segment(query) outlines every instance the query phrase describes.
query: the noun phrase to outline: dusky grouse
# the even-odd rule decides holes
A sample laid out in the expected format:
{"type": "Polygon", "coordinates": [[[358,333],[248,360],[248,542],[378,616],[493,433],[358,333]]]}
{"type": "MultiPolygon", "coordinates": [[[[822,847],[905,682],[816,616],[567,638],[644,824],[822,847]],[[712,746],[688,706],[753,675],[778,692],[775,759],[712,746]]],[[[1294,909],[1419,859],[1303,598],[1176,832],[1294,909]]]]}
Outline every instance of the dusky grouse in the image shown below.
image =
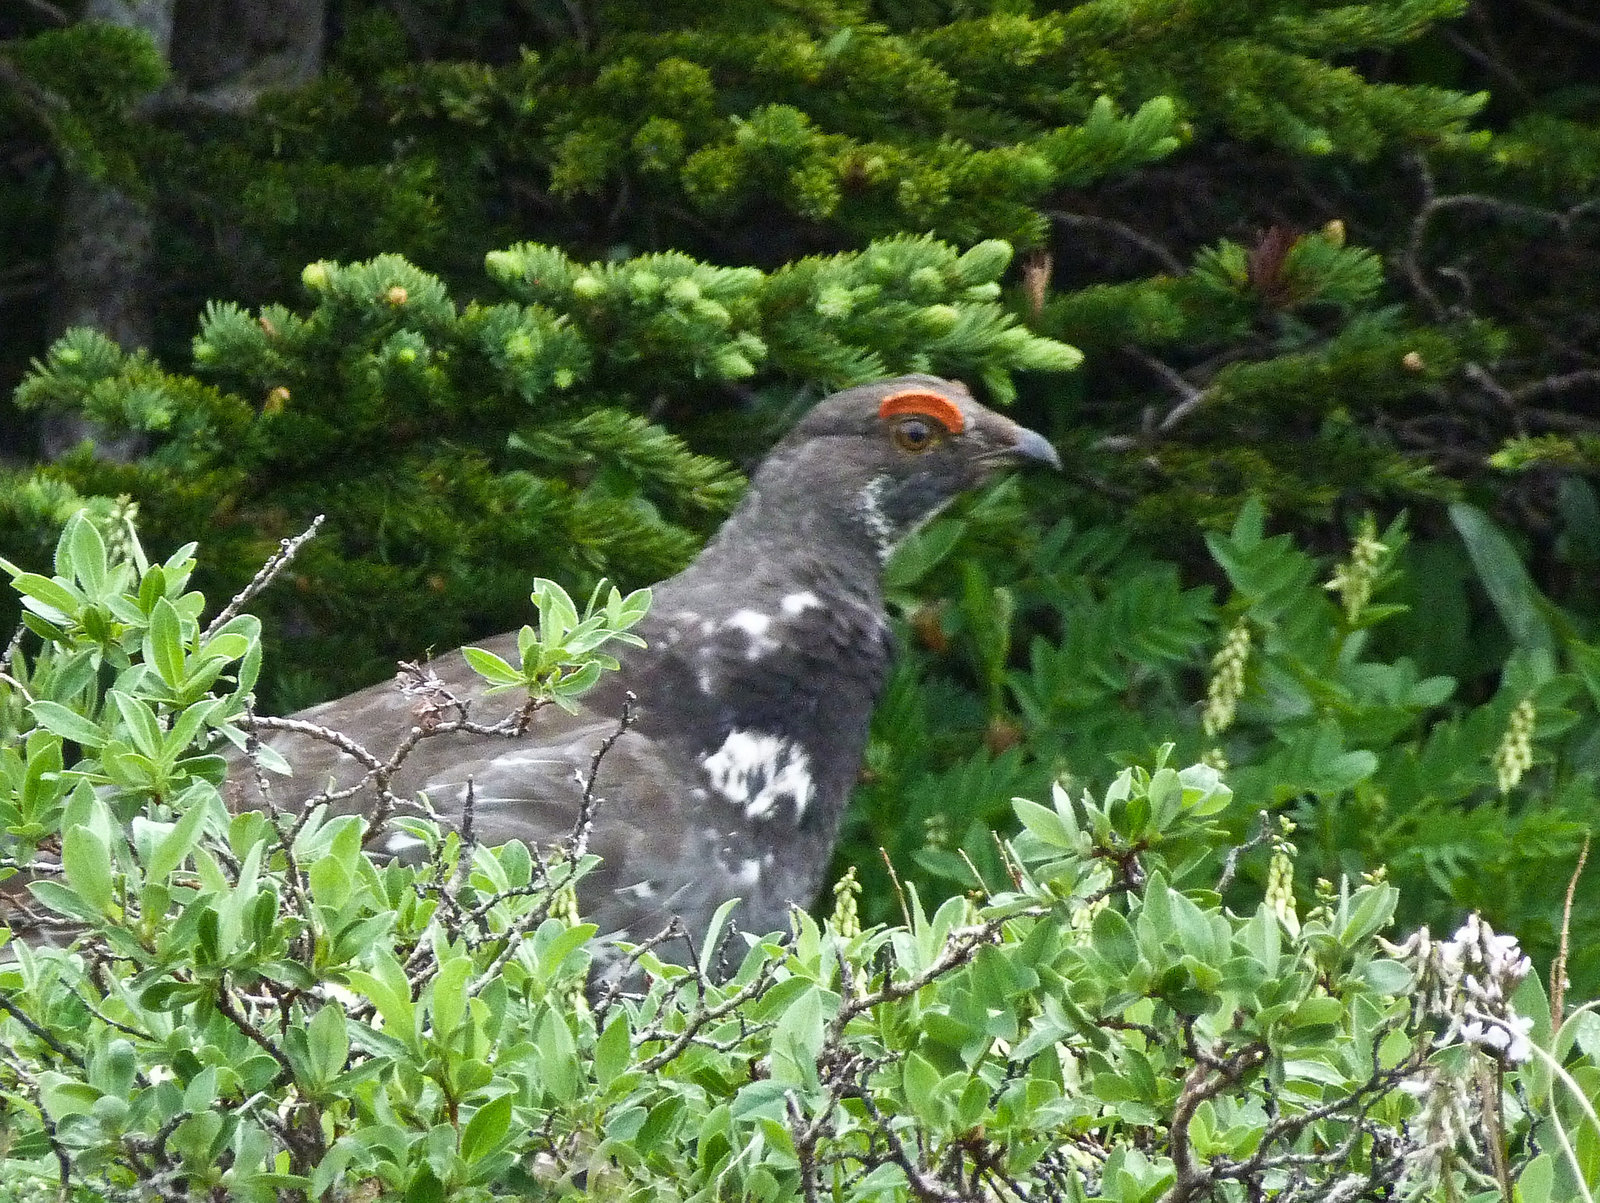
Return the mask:
{"type": "MultiPolygon", "coordinates": [[[[652,611],[635,630],[648,645],[620,651],[621,671],[607,674],[571,715],[546,707],[518,740],[451,733],[420,741],[390,784],[402,799],[424,792],[439,818],[458,821],[471,782],[476,839],[491,846],[515,839],[548,848],[572,829],[595,748],[616,730],[627,690],[635,694],[634,722],[602,759],[594,794],[601,799],[588,844],[603,863],[578,886],[582,913],[606,934],[642,940],[678,916],[697,935],[725,899],[743,899],[734,919],[747,932],[785,928],[788,903],[810,905],[824,880],[892,651],[881,586],[882,567],[896,543],[943,507],[1002,467],[1031,461],[1060,466],[1044,437],[977,403],[962,384],[920,374],[849,388],[819,402],[762,461],[736,511],[688,568],[655,587],[652,611]]],[[[345,734],[385,757],[417,722],[415,700],[389,681],[295,715],[345,734]]],[[[361,781],[367,770],[325,741],[281,732],[266,739],[294,767],[293,779],[270,778],[274,800],[298,804],[333,783],[344,788],[361,781]]],[[[492,723],[516,707],[516,697],[490,696],[458,650],[427,665],[453,695],[472,699],[473,718],[492,723]]],[[[374,849],[399,857],[415,851],[415,838],[394,829],[374,839],[374,849]]],[[[235,800],[258,806],[253,774],[235,769],[235,800]]],[[[477,644],[515,663],[515,632],[477,644]]],[[[373,803],[363,790],[341,808],[373,803]]]]}

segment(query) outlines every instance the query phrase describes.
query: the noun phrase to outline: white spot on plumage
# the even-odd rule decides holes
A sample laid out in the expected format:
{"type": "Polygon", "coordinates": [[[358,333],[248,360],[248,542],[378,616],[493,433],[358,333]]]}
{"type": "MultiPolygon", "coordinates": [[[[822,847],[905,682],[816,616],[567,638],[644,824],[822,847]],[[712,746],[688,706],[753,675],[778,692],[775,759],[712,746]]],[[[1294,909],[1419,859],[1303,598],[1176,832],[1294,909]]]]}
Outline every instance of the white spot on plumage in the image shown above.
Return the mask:
{"type": "Polygon", "coordinates": [[[803,613],[808,609],[821,608],[822,603],[815,593],[808,590],[789,594],[782,598],[780,605],[782,611],[786,616],[795,617],[803,613]]]}
{"type": "Polygon", "coordinates": [[[739,886],[751,886],[758,883],[761,875],[762,863],[760,859],[746,859],[742,863],[734,879],[739,886]]]}
{"type": "Polygon", "coordinates": [[[704,768],[712,787],[727,800],[743,808],[746,819],[762,819],[773,813],[780,803],[787,801],[793,806],[796,824],[802,818],[814,792],[808,757],[799,746],[783,738],[765,733],[735,730],[730,733],[720,748],[704,760],[704,768]]]}
{"type": "Polygon", "coordinates": [[[700,615],[693,611],[681,610],[673,613],[667,622],[664,635],[657,641],[660,647],[670,647],[679,641],[701,622],[700,615]]]}
{"type": "Polygon", "coordinates": [[[726,620],[727,625],[743,630],[754,638],[761,638],[771,626],[772,620],[770,616],[748,609],[741,609],[726,620]]]}
{"type": "Polygon", "coordinates": [[[780,643],[767,633],[773,622],[772,617],[749,609],[741,609],[728,618],[724,625],[744,632],[748,639],[745,655],[746,660],[754,660],[780,648],[780,643]]]}
{"type": "Polygon", "coordinates": [[[858,495],[862,517],[877,546],[880,560],[887,561],[900,537],[900,533],[894,524],[883,511],[882,498],[892,483],[890,476],[880,475],[871,479],[858,495]]]}
{"type": "Polygon", "coordinates": [[[650,901],[656,898],[658,891],[654,883],[648,880],[643,880],[613,891],[620,896],[628,896],[639,901],[650,901]]]}

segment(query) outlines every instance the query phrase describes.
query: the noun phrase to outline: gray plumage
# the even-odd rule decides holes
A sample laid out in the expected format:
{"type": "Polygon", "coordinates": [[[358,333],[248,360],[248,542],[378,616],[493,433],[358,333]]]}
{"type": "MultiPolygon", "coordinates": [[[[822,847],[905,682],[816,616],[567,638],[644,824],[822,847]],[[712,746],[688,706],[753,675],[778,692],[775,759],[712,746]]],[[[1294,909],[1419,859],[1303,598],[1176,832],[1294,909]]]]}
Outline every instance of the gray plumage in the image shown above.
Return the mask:
{"type": "MultiPolygon", "coordinates": [[[[514,838],[549,847],[571,831],[595,747],[616,730],[626,690],[637,695],[635,722],[603,759],[595,793],[602,800],[588,845],[604,861],[579,887],[583,913],[606,933],[643,939],[677,915],[697,934],[726,898],[743,898],[735,920],[747,931],[784,928],[788,904],[810,905],[824,880],[892,651],[880,588],[883,561],[904,535],[1001,466],[1027,461],[1058,463],[1046,440],[976,402],[961,384],[919,374],[853,388],[820,401],[761,463],[738,509],[688,568],[656,587],[652,611],[636,629],[648,646],[621,652],[621,670],[602,679],[573,716],[546,707],[521,739],[448,734],[421,741],[391,784],[402,798],[424,792],[443,819],[458,818],[471,779],[478,841],[492,846],[514,838]]],[[[389,681],[296,715],[345,733],[383,758],[416,722],[415,702],[389,681]]],[[[293,765],[293,779],[272,778],[272,795],[281,804],[299,804],[332,781],[343,787],[362,780],[362,766],[324,742],[282,733],[267,741],[293,765]]],[[[488,697],[458,651],[428,665],[456,696],[473,698],[473,718],[491,723],[517,706],[515,697],[488,697]]],[[[236,770],[231,788],[243,805],[259,805],[251,774],[236,770]]],[[[514,632],[477,644],[515,662],[514,632]]],[[[378,836],[373,847],[404,856],[406,836],[378,836]]],[[[346,806],[372,804],[360,793],[346,806]]]]}

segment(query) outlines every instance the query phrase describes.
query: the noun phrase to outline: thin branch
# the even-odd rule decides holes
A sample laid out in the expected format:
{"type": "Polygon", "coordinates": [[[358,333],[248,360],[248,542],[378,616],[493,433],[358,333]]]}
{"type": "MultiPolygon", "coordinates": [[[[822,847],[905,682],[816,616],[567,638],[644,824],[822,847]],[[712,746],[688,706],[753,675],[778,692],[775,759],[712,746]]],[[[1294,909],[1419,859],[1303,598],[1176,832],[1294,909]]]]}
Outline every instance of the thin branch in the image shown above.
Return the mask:
{"type": "Polygon", "coordinates": [[[1562,1024],[1571,922],[1571,917],[1577,885],[1586,865],[1592,836],[1586,832],[1583,844],[1566,889],[1557,955],[1552,966],[1550,980],[1551,1032],[1559,1031],[1562,1024]]]}
{"type": "Polygon", "coordinates": [[[42,87],[24,73],[7,57],[0,55],[0,85],[8,86],[25,109],[30,112],[43,128],[51,141],[60,150],[64,150],[64,143],[55,115],[68,111],[68,106],[62,98],[42,87]]]}
{"type": "Polygon", "coordinates": [[[875,1124],[887,1143],[890,1155],[906,1175],[911,1188],[916,1198],[942,1203],[965,1203],[963,1194],[946,1186],[928,1171],[921,1158],[912,1156],[905,1143],[878,1109],[868,1090],[851,1091],[851,1096],[861,1105],[875,1124]]]}
{"type": "Polygon", "coordinates": [[[0,1045],[0,1064],[4,1064],[15,1074],[20,1085],[30,1092],[37,1107],[41,1128],[57,1161],[63,1198],[68,1197],[72,1168],[70,1157],[58,1138],[55,1124],[45,1106],[37,1080],[19,1062],[12,1060],[9,1049],[0,1045]]]}
{"type": "Polygon", "coordinates": [[[64,1046],[49,1032],[36,1022],[7,998],[5,994],[0,993],[0,1010],[4,1010],[20,1023],[26,1030],[53,1051],[57,1056],[86,1071],[86,1063],[79,1055],[64,1046]]]}
{"type": "Polygon", "coordinates": [[[886,848],[880,845],[879,850],[881,858],[885,866],[898,899],[904,925],[908,929],[912,928],[912,923],[907,898],[898,874],[886,848]]]}
{"type": "Polygon", "coordinates": [[[596,797],[595,791],[601,766],[605,757],[634,721],[634,706],[638,697],[631,691],[626,691],[621,713],[616,729],[601,742],[593,753],[587,775],[580,778],[582,793],[578,815],[573,828],[566,840],[564,850],[574,864],[587,853],[589,836],[602,799],[596,797]]]}
{"type": "MultiPolygon", "coordinates": [[[[684,1018],[685,1026],[663,1049],[637,1065],[635,1069],[646,1074],[654,1073],[680,1055],[690,1045],[705,1026],[735,1010],[746,1002],[756,997],[772,984],[780,964],[778,960],[769,960],[763,964],[758,974],[742,987],[717,1004],[699,1007],[684,1018]]],[[[634,1043],[638,1047],[664,1038],[664,1034],[652,1026],[634,1037],[634,1043]]]]}
{"type": "Polygon", "coordinates": [[[1263,809],[1257,815],[1260,822],[1260,829],[1244,843],[1231,848],[1224,862],[1224,867],[1216,888],[1219,894],[1224,893],[1232,883],[1243,855],[1268,842],[1272,836],[1271,818],[1269,812],[1263,809]]]}
{"type": "Polygon", "coordinates": [[[210,638],[257,596],[290,564],[303,545],[315,536],[325,520],[325,515],[318,514],[306,530],[297,536],[281,540],[279,550],[270,557],[249,583],[217,614],[203,634],[202,641],[210,638]]]}
{"type": "Polygon", "coordinates": [[[1169,1128],[1170,1152],[1178,1178],[1161,1203],[1183,1203],[1196,1197],[1209,1186],[1212,1179],[1211,1171],[1197,1164],[1189,1136],[1189,1125],[1202,1103],[1219,1094],[1265,1060],[1267,1049],[1259,1043],[1252,1043],[1221,1060],[1215,1069],[1205,1064],[1196,1065],[1185,1078],[1183,1090],[1173,1112],[1169,1128]]]}
{"type": "Polygon", "coordinates": [[[26,687],[15,677],[4,671],[0,671],[0,682],[9,685],[19,693],[27,704],[31,704],[36,700],[26,687]]]}
{"type": "Polygon", "coordinates": [[[1114,219],[1092,214],[1081,214],[1058,210],[1048,210],[1045,215],[1053,220],[1074,229],[1088,229],[1111,233],[1156,260],[1169,273],[1176,276],[1186,274],[1187,268],[1168,248],[1130,225],[1114,219]]]}
{"type": "Polygon", "coordinates": [[[1421,202],[1409,228],[1406,245],[1397,257],[1400,269],[1413,291],[1437,320],[1444,320],[1450,313],[1425,278],[1422,267],[1423,255],[1430,225],[1438,214],[1455,209],[1476,210],[1504,220],[1526,220],[1555,225],[1563,235],[1569,234],[1574,224],[1579,218],[1600,210],[1600,201],[1588,200],[1563,210],[1527,205],[1479,193],[1463,193],[1439,195],[1433,174],[1425,156],[1418,151],[1409,157],[1420,184],[1421,202]]]}
{"type": "Polygon", "coordinates": [[[332,728],[306,720],[246,714],[236,720],[238,725],[248,731],[279,731],[305,735],[331,744],[375,773],[383,769],[385,763],[352,738],[332,728]]]}
{"type": "Polygon", "coordinates": [[[1547,0],[1520,0],[1523,6],[1551,23],[1596,41],[1600,41],[1600,23],[1585,20],[1563,10],[1547,0]]]}
{"type": "MultiPolygon", "coordinates": [[[[1212,395],[1209,389],[1200,389],[1165,362],[1137,347],[1129,345],[1122,348],[1125,352],[1158,377],[1181,398],[1153,428],[1156,434],[1168,434],[1194,411],[1207,402],[1212,395]]],[[[1146,424],[1148,433],[1151,424],[1147,415],[1146,424]]]]}
{"type": "Polygon", "coordinates": [[[27,630],[26,626],[19,623],[6,645],[4,652],[0,656],[0,669],[11,671],[14,664],[15,657],[19,650],[27,630]]]}
{"type": "Polygon", "coordinates": [[[1535,398],[1590,387],[1600,387],[1600,369],[1586,369],[1564,374],[1547,377],[1520,386],[1510,392],[1513,400],[1520,403],[1535,398]]]}
{"type": "Polygon", "coordinates": [[[231,1022],[254,1043],[264,1050],[280,1065],[282,1081],[286,1083],[294,1080],[293,1066],[283,1051],[263,1034],[258,1027],[235,1006],[229,987],[225,981],[219,984],[214,1001],[217,1011],[231,1022]]]}

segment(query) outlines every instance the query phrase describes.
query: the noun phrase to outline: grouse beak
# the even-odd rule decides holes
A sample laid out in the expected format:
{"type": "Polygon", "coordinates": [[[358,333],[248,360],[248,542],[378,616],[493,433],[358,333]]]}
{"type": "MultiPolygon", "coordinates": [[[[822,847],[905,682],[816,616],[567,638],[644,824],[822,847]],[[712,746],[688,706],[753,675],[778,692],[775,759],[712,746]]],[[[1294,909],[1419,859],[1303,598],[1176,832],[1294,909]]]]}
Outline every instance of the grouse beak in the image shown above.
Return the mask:
{"type": "Polygon", "coordinates": [[[1061,471],[1062,465],[1058,452],[1045,437],[1030,429],[1019,426],[1014,426],[1015,434],[1015,443],[1004,451],[1006,457],[1021,461],[1029,461],[1044,464],[1061,471]]]}

